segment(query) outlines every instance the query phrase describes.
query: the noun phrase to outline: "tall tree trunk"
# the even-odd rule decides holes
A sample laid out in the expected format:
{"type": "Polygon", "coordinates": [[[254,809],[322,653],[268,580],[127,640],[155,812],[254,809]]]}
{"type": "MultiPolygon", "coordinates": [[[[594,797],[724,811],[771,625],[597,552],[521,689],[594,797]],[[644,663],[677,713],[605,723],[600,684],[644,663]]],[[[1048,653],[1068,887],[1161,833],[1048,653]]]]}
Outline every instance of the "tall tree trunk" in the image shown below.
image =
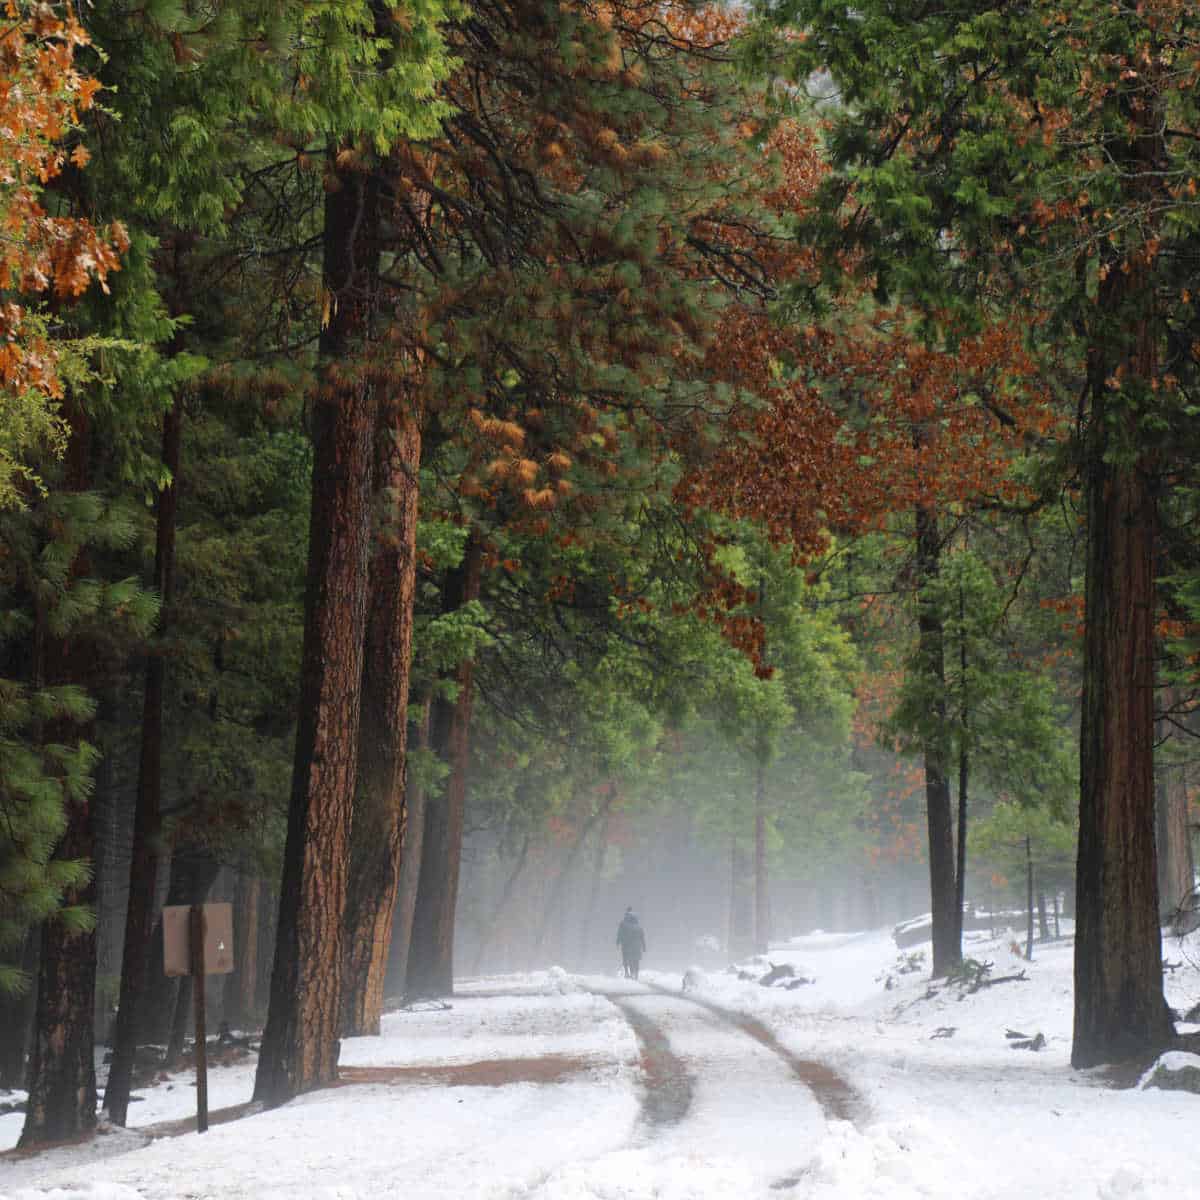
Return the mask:
{"type": "MultiPolygon", "coordinates": [[[[106,752],[95,768],[92,813],[94,840],[94,867],[97,895],[97,985],[95,1000],[94,1027],[110,1048],[115,1037],[116,996],[105,994],[98,982],[107,976],[119,979],[124,923],[124,908],[128,878],[125,849],[128,844],[128,825],[133,816],[117,788],[113,754],[106,752]]],[[[117,707],[111,679],[99,690],[97,717],[101,726],[109,722],[117,707]]]]}
{"type": "MultiPolygon", "coordinates": [[[[606,813],[596,836],[591,874],[591,880],[584,913],[580,925],[579,960],[581,967],[586,967],[595,924],[595,917],[603,875],[603,867],[607,851],[611,813],[606,813]]],[[[498,905],[492,922],[502,909],[498,905]]],[[[523,848],[527,848],[529,839],[527,835],[523,848]]],[[[506,902],[506,897],[502,894],[501,903],[506,902]]]]}
{"type": "Polygon", "coordinates": [[[963,589],[959,586],[960,651],[959,655],[962,693],[960,711],[960,737],[958,771],[958,801],[956,879],[956,919],[954,940],[961,950],[964,912],[968,821],[968,791],[970,767],[969,748],[971,712],[968,685],[968,656],[966,638],[965,601],[963,589]]]}
{"type": "MultiPolygon", "coordinates": [[[[90,1134],[96,1123],[96,1087],[94,1063],[95,993],[97,940],[94,927],[76,930],[56,915],[42,924],[36,1003],[29,1069],[29,1092],[25,1119],[19,1145],[26,1147],[90,1134]]],[[[83,638],[68,640],[48,635],[44,609],[36,616],[34,686],[70,684],[94,685],[97,674],[91,648],[83,638]]],[[[67,827],[55,850],[56,859],[92,863],[94,852],[93,807],[90,797],[63,797],[67,827]]],[[[91,430],[88,416],[76,402],[66,407],[72,433],[66,456],[64,489],[83,493],[90,485],[91,430]]],[[[96,893],[95,876],[90,870],[86,882],[63,895],[64,906],[94,911],[96,893]]],[[[45,742],[74,742],[86,739],[93,729],[55,727],[41,731],[45,742]]],[[[82,552],[71,566],[72,577],[86,577],[89,567],[82,552]]]]}
{"type": "Polygon", "coordinates": [[[278,898],[276,888],[265,879],[260,882],[258,910],[259,915],[258,930],[258,960],[254,991],[253,1009],[256,1015],[264,1013],[269,1003],[271,976],[271,966],[273,962],[278,909],[278,898]]]}
{"type": "Polygon", "coordinates": [[[1038,936],[1043,941],[1049,941],[1050,935],[1046,897],[1043,884],[1039,889],[1037,899],[1038,929],[1038,936]]]}
{"type": "MultiPolygon", "coordinates": [[[[95,980],[95,931],[71,932],[58,918],[52,918],[43,923],[34,1034],[29,1076],[30,1088],[25,1121],[19,1144],[23,1147],[69,1139],[90,1133],[95,1128],[97,1095],[94,1065],[93,1003],[95,980]]],[[[59,845],[57,856],[66,859],[88,859],[92,844],[90,804],[80,803],[70,806],[68,827],[59,845]]],[[[67,905],[90,907],[94,901],[94,879],[66,895],[67,905]]]]}
{"type": "MultiPolygon", "coordinates": [[[[1131,460],[1126,449],[1141,440],[1139,405],[1127,395],[1110,395],[1108,381],[1114,364],[1097,350],[1091,365],[1091,411],[1083,453],[1088,522],[1085,594],[1085,629],[1080,744],[1080,826],[1077,857],[1073,1067],[1086,1067],[1157,1052],[1175,1033],[1163,993],[1154,826],[1154,666],[1156,505],[1151,483],[1152,461],[1131,460]]],[[[1157,369],[1152,300],[1135,270],[1113,269],[1102,287],[1099,304],[1114,320],[1138,312],[1123,364],[1130,388],[1149,387],[1157,369]]],[[[1142,146],[1143,168],[1149,171],[1154,148],[1142,146]]]]}
{"type": "Polygon", "coordinates": [[[28,986],[21,992],[0,992],[0,1089],[24,1089],[27,1083],[26,1058],[29,1042],[30,1026],[33,1014],[40,933],[37,929],[27,932],[16,949],[13,960],[28,977],[28,986]]]}
{"type": "MultiPolygon", "coordinates": [[[[384,985],[384,996],[400,996],[405,994],[408,962],[424,844],[426,800],[426,787],[412,778],[411,772],[406,772],[405,795],[406,817],[400,871],[384,985]]],[[[419,718],[415,725],[418,749],[429,751],[431,743],[431,696],[427,693],[419,708],[419,718]]]]}
{"type": "MultiPolygon", "coordinates": [[[[1160,914],[1164,924],[1175,921],[1180,915],[1181,906],[1193,891],[1194,865],[1188,816],[1188,801],[1183,764],[1156,764],[1155,778],[1156,796],[1156,836],[1160,914]]],[[[1158,739],[1160,746],[1165,744],[1161,735],[1158,739]]]]}
{"type": "Polygon", "coordinates": [[[324,231],[324,281],[331,309],[318,346],[325,374],[312,414],[313,476],[299,715],[270,1000],[255,1084],[255,1099],[279,1104],[305,1091],[337,1080],[344,915],[357,758],[368,583],[376,393],[361,353],[368,339],[378,274],[379,181],[376,172],[337,171],[331,154],[324,231]]]}
{"type": "Polygon", "coordinates": [[[755,811],[755,898],[754,945],[757,953],[765,954],[769,947],[769,925],[768,880],[766,836],[766,767],[761,755],[756,765],[755,811]]]}
{"type": "Polygon", "coordinates": [[[732,959],[740,958],[753,949],[753,904],[748,883],[748,857],[734,834],[731,838],[730,862],[729,939],[728,953],[732,959]]]}
{"type": "MultiPolygon", "coordinates": [[[[110,1122],[125,1126],[137,1043],[138,1015],[145,990],[151,929],[158,882],[162,780],[163,699],[167,656],[161,643],[152,648],[146,665],[138,784],[134,818],[119,1001],[112,1058],[104,1096],[104,1108],[110,1122]]],[[[162,461],[172,480],[160,493],[157,500],[154,584],[161,600],[159,638],[169,629],[173,588],[179,465],[182,427],[182,403],[176,400],[163,416],[162,461]]]]}
{"type": "MultiPolygon", "coordinates": [[[[431,736],[435,750],[451,770],[441,797],[427,797],[424,839],[406,982],[406,996],[443,997],[453,993],[453,946],[469,754],[469,733],[473,694],[473,660],[467,660],[457,670],[458,697],[452,702],[438,696],[433,703],[431,736]]],[[[483,544],[475,532],[469,536],[462,565],[448,576],[443,595],[443,612],[451,612],[480,595],[483,544]]]]}
{"type": "Polygon", "coordinates": [[[1027,943],[1025,955],[1026,961],[1032,961],[1034,937],[1034,872],[1032,852],[1031,837],[1027,834],[1025,838],[1026,870],[1027,943]]]}
{"type": "Polygon", "coordinates": [[[222,1016],[231,1029],[245,1027],[254,1020],[258,969],[259,901],[261,882],[257,877],[238,874],[234,904],[234,951],[236,958],[235,970],[229,977],[230,985],[222,1016]]]}
{"type": "MultiPolygon", "coordinates": [[[[948,719],[945,698],[944,632],[942,618],[922,597],[919,601],[918,627],[921,668],[938,698],[933,703],[934,722],[939,732],[925,741],[923,752],[925,769],[932,932],[932,976],[941,977],[961,962],[960,917],[956,918],[957,889],[950,786],[946,768],[944,730],[948,719]]],[[[938,575],[941,550],[936,509],[923,505],[916,508],[916,552],[918,581],[922,587],[938,575]]]]}
{"type": "Polygon", "coordinates": [[[165,1070],[173,1070],[178,1067],[182,1054],[192,1008],[193,994],[198,981],[189,976],[179,977],[171,1013],[171,1020],[163,1064],[165,1070]]]}
{"type": "Polygon", "coordinates": [[[416,569],[416,542],[421,434],[420,416],[401,397],[381,403],[376,452],[377,511],[382,511],[370,569],[371,594],[363,669],[357,781],[352,834],[352,866],[346,911],[341,1028],[343,1036],[379,1035],[385,980],[407,823],[405,792],[408,699],[416,569]]]}
{"type": "Polygon", "coordinates": [[[531,840],[528,831],[523,838],[521,848],[483,931],[480,937],[472,967],[472,973],[479,973],[493,934],[507,910],[518,881],[527,861],[531,840]]]}
{"type": "Polygon", "coordinates": [[[566,907],[566,893],[574,868],[588,836],[602,821],[606,820],[618,795],[618,790],[614,781],[607,784],[605,797],[588,817],[570,847],[561,871],[556,879],[544,908],[538,931],[536,945],[539,950],[543,950],[546,943],[548,930],[552,921],[561,918],[566,907]]]}

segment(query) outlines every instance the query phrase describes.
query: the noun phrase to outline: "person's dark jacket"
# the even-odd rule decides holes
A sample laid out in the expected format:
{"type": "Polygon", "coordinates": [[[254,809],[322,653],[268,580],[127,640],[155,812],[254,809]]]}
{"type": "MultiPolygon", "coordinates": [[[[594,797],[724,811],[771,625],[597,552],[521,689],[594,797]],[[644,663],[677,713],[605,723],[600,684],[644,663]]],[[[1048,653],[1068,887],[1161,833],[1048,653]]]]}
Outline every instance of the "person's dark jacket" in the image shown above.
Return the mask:
{"type": "Polygon", "coordinates": [[[616,941],[624,953],[632,957],[639,957],[645,952],[646,946],[645,934],[636,916],[628,913],[622,920],[618,928],[616,941]]]}

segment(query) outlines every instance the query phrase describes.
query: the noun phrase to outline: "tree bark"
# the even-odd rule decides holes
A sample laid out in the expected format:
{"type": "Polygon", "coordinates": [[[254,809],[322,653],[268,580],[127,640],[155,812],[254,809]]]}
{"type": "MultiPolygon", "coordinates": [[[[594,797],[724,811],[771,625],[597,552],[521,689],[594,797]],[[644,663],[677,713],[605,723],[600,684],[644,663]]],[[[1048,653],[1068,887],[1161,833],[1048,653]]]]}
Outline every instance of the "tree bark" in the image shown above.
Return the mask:
{"type": "Polygon", "coordinates": [[[16,949],[15,960],[29,978],[29,987],[18,993],[0,992],[0,1089],[25,1089],[27,1081],[26,1059],[36,994],[36,979],[40,941],[40,931],[32,930],[27,932],[16,949]]]}
{"type": "MultiPolygon", "coordinates": [[[[146,988],[150,936],[158,882],[162,773],[163,701],[167,657],[162,643],[151,648],[145,671],[139,774],[134,819],[119,1002],[112,1059],[104,1096],[104,1109],[110,1122],[125,1126],[137,1043],[138,1013],[146,988]]],[[[179,464],[182,427],[182,404],[177,399],[163,416],[162,461],[172,480],[160,493],[157,500],[154,583],[161,600],[159,638],[168,631],[173,590],[179,464]]]]}
{"type": "Polygon", "coordinates": [[[259,898],[262,883],[256,877],[238,874],[234,904],[234,951],[236,958],[235,971],[229,976],[230,986],[226,994],[227,1000],[222,1016],[231,1029],[245,1027],[254,1020],[258,968],[259,898]]]}
{"type": "Polygon", "coordinates": [[[1031,837],[1027,834],[1025,838],[1026,870],[1027,941],[1025,955],[1026,961],[1032,961],[1034,938],[1034,872],[1032,852],[1031,837]]]}
{"type": "Polygon", "coordinates": [[[588,817],[570,847],[562,868],[550,891],[539,926],[536,944],[539,951],[544,950],[551,921],[560,918],[565,909],[567,900],[566,890],[576,863],[589,835],[596,826],[607,818],[618,795],[616,783],[611,782],[607,785],[605,797],[588,817]]]}
{"type": "Polygon", "coordinates": [[[748,855],[738,843],[736,835],[731,836],[730,862],[729,941],[728,951],[731,958],[739,958],[753,949],[753,908],[747,877],[749,868],[748,855]]]}
{"type": "Polygon", "coordinates": [[[960,737],[958,771],[958,807],[955,888],[955,918],[954,941],[961,951],[964,913],[968,823],[968,805],[970,766],[969,747],[971,714],[968,687],[968,656],[966,638],[965,603],[963,588],[959,586],[960,651],[959,656],[962,694],[960,709],[960,737]]]}
{"type": "Polygon", "coordinates": [[[1037,899],[1037,906],[1039,938],[1044,941],[1048,941],[1050,937],[1048,914],[1045,891],[1039,888],[1037,899]]]}
{"type": "MultiPolygon", "coordinates": [[[[27,1147],[89,1135],[95,1127],[97,1094],[94,1065],[94,1028],[93,1019],[96,939],[94,931],[71,933],[53,916],[43,924],[34,1033],[29,1073],[30,1085],[26,1116],[19,1145],[27,1147]]],[[[92,845],[91,812],[88,802],[70,805],[67,827],[56,854],[69,860],[89,858],[92,845]]],[[[95,893],[94,878],[66,895],[68,905],[92,906],[95,893]]]]}
{"type": "MultiPolygon", "coordinates": [[[[43,923],[29,1073],[29,1091],[25,1120],[19,1144],[24,1147],[88,1135],[96,1126],[96,1087],[94,1063],[94,1022],[97,943],[95,928],[75,932],[54,915],[43,923]]],[[[92,648],[84,638],[66,639],[49,635],[44,608],[36,615],[34,683],[95,685],[97,673],[92,648]]],[[[94,855],[93,805],[89,796],[72,800],[64,795],[66,829],[55,850],[56,859],[93,863],[94,855]]],[[[91,426],[87,413],[75,402],[66,407],[72,431],[65,460],[64,489],[73,492],[85,492],[90,485],[91,426]]],[[[90,870],[86,882],[63,895],[64,905],[94,910],[96,894],[95,876],[90,870]]],[[[89,730],[59,727],[42,730],[47,743],[85,740],[89,730]]],[[[88,575],[88,564],[82,552],[71,565],[72,579],[88,575]]]]}
{"type": "Polygon", "coordinates": [[[421,436],[420,416],[401,397],[381,404],[375,463],[377,504],[382,511],[370,571],[371,594],[363,669],[357,779],[352,836],[352,867],[346,914],[341,1029],[344,1036],[379,1035],[385,980],[408,821],[405,800],[408,695],[411,663],[421,436]]]}
{"type": "Polygon", "coordinates": [[[472,967],[472,973],[478,974],[481,970],[485,954],[491,942],[493,935],[508,907],[528,858],[531,840],[530,835],[527,831],[523,839],[520,851],[508,876],[486,926],[480,937],[472,967]]]}
{"type": "Polygon", "coordinates": [[[1156,843],[1158,854],[1159,907],[1163,925],[1174,922],[1180,914],[1181,905],[1193,891],[1194,867],[1188,811],[1188,799],[1182,763],[1156,766],[1156,843]]]}
{"type": "MultiPolygon", "coordinates": [[[[1153,797],[1156,506],[1151,482],[1154,464],[1145,454],[1132,458],[1128,448],[1141,444],[1139,404],[1127,395],[1110,394],[1111,359],[1097,350],[1091,365],[1091,411],[1083,452],[1088,524],[1085,591],[1085,628],[1080,743],[1080,829],[1077,855],[1073,1067],[1086,1067],[1154,1053],[1172,1040],[1175,1031],[1163,995],[1153,797]]],[[[1113,269],[1101,290],[1099,306],[1115,320],[1138,313],[1123,354],[1129,387],[1147,389],[1157,370],[1151,299],[1135,268],[1126,272],[1113,269]]]]}
{"type": "Polygon", "coordinates": [[[171,1019],[163,1065],[166,1070],[176,1070],[182,1055],[192,1006],[193,994],[197,981],[190,976],[179,977],[171,1013],[171,1019]]]}
{"type": "MultiPolygon", "coordinates": [[[[469,733],[473,693],[473,660],[466,660],[455,673],[459,691],[453,702],[437,696],[433,701],[431,734],[434,749],[451,768],[442,796],[427,798],[424,840],[406,982],[406,995],[413,997],[439,997],[452,995],[454,930],[461,852],[469,751],[469,733]]],[[[482,542],[474,532],[469,536],[462,565],[448,576],[443,595],[443,611],[450,612],[479,597],[482,565],[482,542]]]]}
{"type": "MultiPolygon", "coordinates": [[[[961,938],[955,936],[962,919],[956,915],[957,894],[951,796],[946,767],[944,736],[926,737],[923,752],[925,769],[932,933],[932,977],[937,978],[946,974],[961,962],[961,938]]],[[[948,720],[945,699],[944,630],[941,616],[922,599],[919,603],[918,630],[921,667],[938,696],[933,705],[935,725],[943,731],[948,720]]],[[[921,504],[916,510],[916,552],[918,580],[922,586],[938,575],[941,550],[936,509],[921,504]]]]}
{"type": "Polygon", "coordinates": [[[761,756],[756,765],[755,816],[755,924],[754,941],[756,953],[765,954],[769,947],[769,927],[768,882],[766,842],[766,768],[761,756]]]}
{"type": "MultiPolygon", "coordinates": [[[[426,788],[414,781],[406,770],[405,797],[406,818],[399,878],[384,985],[385,996],[401,996],[405,993],[408,962],[423,852],[426,803],[426,788]]],[[[431,744],[431,697],[426,695],[419,708],[419,719],[415,725],[418,749],[428,751],[431,744]]]]}
{"type": "MultiPolygon", "coordinates": [[[[586,968],[589,958],[589,950],[592,943],[595,918],[603,875],[603,867],[607,851],[611,814],[607,812],[596,835],[590,882],[585,910],[581,919],[578,960],[581,967],[586,968]]],[[[501,897],[493,916],[491,927],[507,902],[508,885],[501,897]]],[[[523,854],[527,851],[529,840],[528,834],[523,844],[523,854]]],[[[511,876],[511,883],[515,886],[515,876],[511,876]]],[[[484,945],[481,941],[480,958],[484,945]]]]}
{"type": "Polygon", "coordinates": [[[368,337],[377,284],[379,203],[377,174],[336,170],[331,158],[324,227],[324,279],[331,309],[318,346],[325,374],[312,414],[313,477],[299,714],[271,991],[254,1092],[256,1100],[276,1104],[337,1079],[344,914],[357,757],[367,594],[376,392],[359,354],[368,337]]]}
{"type": "Polygon", "coordinates": [[[254,1011],[256,1015],[264,1013],[269,1003],[272,964],[274,956],[275,936],[278,913],[278,898],[276,888],[265,879],[260,884],[258,910],[258,956],[257,971],[254,986],[254,1011]]]}

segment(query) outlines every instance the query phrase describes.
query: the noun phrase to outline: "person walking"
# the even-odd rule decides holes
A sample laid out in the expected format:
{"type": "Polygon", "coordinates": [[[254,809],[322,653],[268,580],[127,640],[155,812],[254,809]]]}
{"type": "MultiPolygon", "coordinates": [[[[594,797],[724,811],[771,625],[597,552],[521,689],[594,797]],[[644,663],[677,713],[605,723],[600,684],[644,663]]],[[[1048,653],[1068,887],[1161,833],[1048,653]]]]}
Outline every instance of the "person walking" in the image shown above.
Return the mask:
{"type": "Polygon", "coordinates": [[[624,976],[637,980],[640,964],[640,960],[646,948],[646,939],[638,918],[631,907],[627,908],[617,931],[616,941],[621,950],[624,976]]]}

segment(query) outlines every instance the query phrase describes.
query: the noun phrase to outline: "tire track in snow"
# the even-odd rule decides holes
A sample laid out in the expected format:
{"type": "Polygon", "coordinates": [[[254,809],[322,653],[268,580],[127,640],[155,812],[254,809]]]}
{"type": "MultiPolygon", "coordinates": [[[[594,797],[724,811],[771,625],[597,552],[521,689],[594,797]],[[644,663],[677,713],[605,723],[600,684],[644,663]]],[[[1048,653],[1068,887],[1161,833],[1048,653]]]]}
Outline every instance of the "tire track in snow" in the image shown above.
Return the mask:
{"type": "Polygon", "coordinates": [[[695,1080],[680,1058],[674,1054],[662,1029],[655,1021],[617,993],[594,993],[602,996],[619,1009],[636,1036],[641,1050],[641,1064],[645,1082],[639,1123],[649,1131],[659,1127],[678,1124],[687,1114],[692,1104],[695,1080]]]}
{"type": "Polygon", "coordinates": [[[828,1118],[860,1125],[866,1112],[865,1102],[850,1084],[828,1065],[814,1060],[802,1058],[786,1048],[764,1024],[754,1017],[731,1010],[701,998],[650,983],[645,983],[653,992],[693,1004],[711,1013],[722,1021],[742,1031],[781,1058],[791,1069],[794,1075],[808,1087],[828,1118]]]}

